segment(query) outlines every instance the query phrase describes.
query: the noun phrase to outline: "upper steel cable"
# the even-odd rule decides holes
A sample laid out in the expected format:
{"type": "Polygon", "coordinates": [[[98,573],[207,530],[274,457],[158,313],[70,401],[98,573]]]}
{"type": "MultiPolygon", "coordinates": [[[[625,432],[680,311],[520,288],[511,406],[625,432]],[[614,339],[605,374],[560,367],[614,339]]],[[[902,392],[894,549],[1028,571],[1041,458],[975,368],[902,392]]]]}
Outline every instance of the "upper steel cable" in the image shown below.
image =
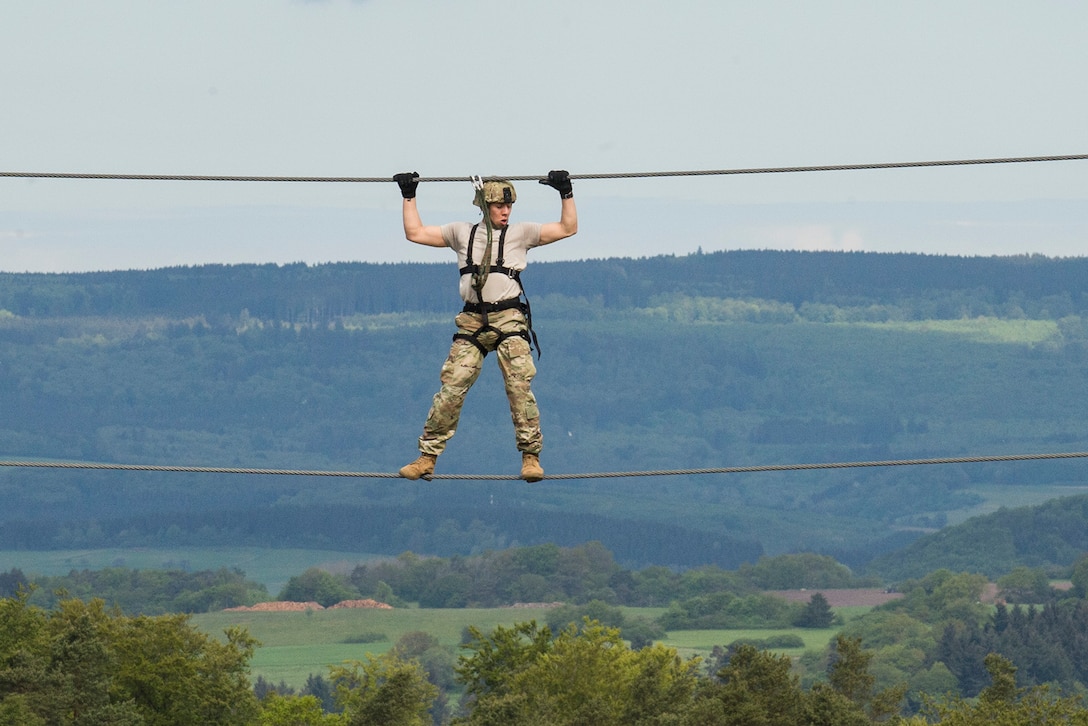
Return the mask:
{"type": "MultiPolygon", "coordinates": [[[[1051,453],[928,458],[850,462],[767,465],[618,472],[578,473],[547,475],[545,480],[560,480],[744,473],[928,465],[1088,458],[1088,452],[1051,453]]],[[[126,464],[82,462],[16,461],[0,461],[0,466],[10,467],[200,473],[293,476],[309,476],[399,479],[398,473],[220,467],[126,464]]],[[[426,478],[445,480],[520,480],[519,476],[490,474],[445,474],[426,478]]]]}
{"type": "MultiPolygon", "coordinates": [[[[1088,154],[901,162],[806,166],[746,168],[709,170],[572,174],[570,178],[575,180],[596,179],[616,179],[785,173],[861,170],[1019,163],[1088,160],[1088,154]]],[[[374,177],[270,176],[196,175],[39,172],[0,171],[0,177],[21,178],[138,180],[143,181],[222,181],[245,182],[286,182],[387,183],[392,181],[392,176],[374,177]]],[[[421,182],[466,182],[471,180],[471,176],[443,176],[439,177],[420,177],[421,182]]],[[[542,175],[492,175],[484,179],[504,179],[512,181],[528,181],[544,179],[542,175]]]]}

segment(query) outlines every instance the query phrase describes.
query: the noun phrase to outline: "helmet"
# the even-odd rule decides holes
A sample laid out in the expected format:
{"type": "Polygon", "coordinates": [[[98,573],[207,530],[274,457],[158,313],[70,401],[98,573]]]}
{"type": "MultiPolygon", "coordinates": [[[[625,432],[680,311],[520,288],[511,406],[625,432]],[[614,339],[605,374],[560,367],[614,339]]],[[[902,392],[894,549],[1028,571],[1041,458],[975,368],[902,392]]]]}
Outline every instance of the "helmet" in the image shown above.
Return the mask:
{"type": "MultiPolygon", "coordinates": [[[[511,203],[516,202],[516,192],[512,183],[506,180],[490,180],[482,182],[484,203],[486,204],[495,203],[511,203]]],[[[473,199],[473,204],[480,207],[479,197],[478,193],[473,199]]]]}

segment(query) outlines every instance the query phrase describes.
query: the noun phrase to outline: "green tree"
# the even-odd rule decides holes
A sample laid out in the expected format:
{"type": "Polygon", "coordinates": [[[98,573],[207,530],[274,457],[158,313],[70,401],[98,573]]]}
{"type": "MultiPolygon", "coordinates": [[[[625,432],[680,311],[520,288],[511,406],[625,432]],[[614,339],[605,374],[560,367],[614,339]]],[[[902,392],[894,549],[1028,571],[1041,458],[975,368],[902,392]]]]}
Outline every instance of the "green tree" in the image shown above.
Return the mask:
{"type": "Polygon", "coordinates": [[[343,710],[344,725],[349,726],[426,726],[430,721],[429,710],[439,690],[429,682],[423,669],[417,661],[405,661],[391,652],[380,656],[367,655],[366,661],[352,661],[345,665],[330,667],[330,677],[336,685],[337,703],[343,710]]]}
{"type": "Polygon", "coordinates": [[[24,591],[13,598],[0,599],[0,714],[5,717],[0,723],[20,724],[45,723],[45,715],[52,715],[47,709],[51,686],[48,676],[48,654],[50,647],[50,636],[47,630],[48,621],[44,611],[28,606],[28,593],[24,591]]]}
{"type": "Polygon", "coordinates": [[[535,621],[516,623],[513,627],[498,626],[488,636],[473,626],[468,627],[468,639],[463,647],[472,654],[459,656],[456,670],[459,680],[465,684],[467,694],[477,700],[489,697],[498,699],[512,692],[512,680],[520,673],[532,665],[538,657],[550,652],[552,645],[551,631],[546,627],[540,628],[535,621]]]}
{"type": "Polygon", "coordinates": [[[100,601],[87,605],[79,601],[69,600],[61,603],[48,622],[51,639],[47,680],[52,685],[49,706],[62,721],[70,720],[76,723],[104,723],[135,724],[147,721],[138,711],[134,698],[130,693],[110,693],[119,659],[111,649],[110,636],[107,630],[109,622],[102,611],[100,601]]]}
{"type": "Polygon", "coordinates": [[[804,694],[795,675],[791,673],[790,657],[759,650],[752,645],[742,644],[734,651],[727,664],[716,674],[721,683],[705,683],[700,687],[697,699],[684,720],[685,724],[712,726],[745,726],[750,723],[764,726],[793,726],[804,722],[805,710],[804,694]]]}
{"type": "Polygon", "coordinates": [[[1066,697],[1052,693],[1048,686],[1038,686],[1028,689],[1017,689],[1015,681],[1016,668],[1005,657],[991,653],[986,659],[986,667],[992,680],[990,685],[981,692],[977,700],[969,701],[957,696],[940,702],[930,702],[919,717],[904,722],[905,726],[925,726],[932,723],[941,726],[976,726],[983,723],[989,726],[1039,726],[1043,724],[1061,724],[1069,726],[1088,726],[1088,711],[1083,706],[1079,697],[1066,697]]]}
{"type": "Polygon", "coordinates": [[[321,701],[315,696],[284,696],[272,691],[260,704],[260,711],[257,721],[257,726],[337,726],[343,722],[339,715],[326,713],[322,707],[321,701]]]}
{"type": "Polygon", "coordinates": [[[559,632],[573,622],[576,626],[586,621],[594,621],[610,627],[623,628],[626,622],[626,616],[621,608],[609,605],[601,600],[594,600],[582,605],[564,605],[551,610],[548,616],[548,627],[553,632],[559,632]]]}
{"type": "Polygon", "coordinates": [[[1080,556],[1074,564],[1072,573],[1071,580],[1075,594],[1082,598],[1088,597],[1088,554],[1080,556]]]}
{"type": "Polygon", "coordinates": [[[257,706],[248,678],[248,665],[257,643],[245,630],[235,627],[227,628],[224,643],[192,628],[187,615],[169,615],[155,617],[115,618],[111,620],[111,636],[117,656],[117,668],[114,674],[114,691],[133,698],[148,726],[182,723],[224,724],[243,723],[256,714],[257,706]]]}
{"type": "Polygon", "coordinates": [[[634,651],[628,648],[617,630],[588,620],[580,627],[568,626],[553,640],[544,640],[534,624],[521,624],[496,634],[495,638],[478,638],[468,645],[474,655],[462,657],[461,674],[473,698],[468,715],[456,722],[474,726],[574,726],[581,723],[602,726],[677,723],[689,706],[697,681],[698,661],[683,661],[673,649],[657,645],[634,651]],[[509,675],[496,674],[495,666],[507,662],[515,667],[509,675]]]}
{"type": "Polygon", "coordinates": [[[225,644],[193,630],[185,616],[129,617],[106,611],[100,599],[87,603],[72,599],[60,602],[55,610],[48,612],[27,604],[25,597],[0,601],[0,669],[0,713],[20,717],[12,723],[95,724],[157,726],[171,724],[242,724],[254,719],[258,709],[246,673],[255,642],[241,630],[228,630],[225,644]]]}
{"type": "Polygon", "coordinates": [[[323,606],[328,607],[342,601],[359,598],[358,591],[347,583],[346,579],[335,575],[319,568],[309,568],[300,575],[291,577],[279,596],[279,600],[301,602],[316,602],[323,606]]]}
{"type": "Polygon", "coordinates": [[[1020,566],[996,580],[999,594],[1011,603],[1038,603],[1045,602],[1052,593],[1048,577],[1043,569],[1020,566]]]}
{"type": "Polygon", "coordinates": [[[417,660],[424,669],[430,682],[443,691],[448,690],[454,686],[456,681],[454,654],[440,643],[436,637],[423,631],[410,631],[403,634],[394,645],[391,652],[403,660],[417,660]]]}
{"type": "Polygon", "coordinates": [[[864,650],[860,640],[838,635],[835,641],[833,655],[828,671],[828,683],[831,689],[866,711],[872,720],[879,720],[898,712],[900,704],[906,692],[905,684],[874,692],[875,678],[869,669],[873,654],[864,650]]]}
{"type": "Polygon", "coordinates": [[[0,597],[5,598],[15,597],[22,590],[29,586],[29,581],[23,572],[18,568],[13,568],[7,572],[0,572],[0,597]]]}
{"type": "Polygon", "coordinates": [[[968,573],[955,573],[946,569],[939,569],[918,580],[905,581],[901,587],[906,597],[881,606],[881,610],[904,612],[923,622],[938,623],[944,621],[954,621],[977,624],[986,621],[990,609],[980,601],[988,580],[984,575],[968,573]]]}
{"type": "Polygon", "coordinates": [[[41,716],[36,713],[30,702],[30,698],[24,694],[9,694],[0,698],[0,724],[9,724],[13,726],[48,726],[48,722],[41,716]]]}
{"type": "Polygon", "coordinates": [[[792,589],[840,588],[856,586],[857,581],[850,569],[836,561],[831,557],[814,553],[782,554],[774,557],[761,557],[755,565],[744,564],[738,570],[738,575],[761,589],[777,590],[792,589]]]}
{"type": "Polygon", "coordinates": [[[794,622],[796,626],[804,628],[827,628],[833,625],[835,621],[835,614],[823,593],[816,592],[812,595],[809,601],[794,622]]]}

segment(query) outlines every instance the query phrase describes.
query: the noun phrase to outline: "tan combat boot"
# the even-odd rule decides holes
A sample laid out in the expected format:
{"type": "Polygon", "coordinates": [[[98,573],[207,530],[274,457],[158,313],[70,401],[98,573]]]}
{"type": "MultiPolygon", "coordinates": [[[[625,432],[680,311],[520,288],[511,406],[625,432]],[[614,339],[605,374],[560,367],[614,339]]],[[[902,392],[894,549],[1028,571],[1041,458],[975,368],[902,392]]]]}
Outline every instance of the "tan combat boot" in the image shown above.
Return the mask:
{"type": "Polygon", "coordinates": [[[399,471],[399,475],[404,478],[411,480],[417,480],[421,478],[430,479],[434,472],[437,456],[428,454],[421,454],[417,459],[403,467],[399,471]]]}
{"type": "Polygon", "coordinates": [[[539,461],[538,455],[532,453],[522,452],[522,461],[521,478],[528,482],[537,482],[543,479],[544,475],[544,471],[539,461]]]}

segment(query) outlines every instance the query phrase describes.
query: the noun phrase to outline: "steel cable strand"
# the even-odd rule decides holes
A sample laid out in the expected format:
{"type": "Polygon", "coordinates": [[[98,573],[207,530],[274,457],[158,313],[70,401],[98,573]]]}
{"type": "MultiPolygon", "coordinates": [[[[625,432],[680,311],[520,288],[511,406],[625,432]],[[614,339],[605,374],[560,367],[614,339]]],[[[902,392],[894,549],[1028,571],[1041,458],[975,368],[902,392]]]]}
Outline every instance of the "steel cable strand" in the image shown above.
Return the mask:
{"type": "Polygon", "coordinates": [[[226,467],[175,465],[156,465],[84,462],[18,461],[0,461],[1,467],[14,467],[89,470],[108,470],[152,472],[199,473],[284,476],[312,476],[368,478],[400,478],[398,473],[284,469],[226,467]]]}
{"type": "MultiPolygon", "coordinates": [[[[752,473],[837,469],[1008,462],[1088,458],[1088,452],[1052,453],[926,458],[848,462],[783,464],[614,472],[571,473],[546,475],[545,480],[567,480],[752,473]]],[[[299,476],[400,479],[398,473],[223,467],[76,462],[27,461],[0,461],[0,467],[10,467],[161,472],[206,473],[280,476],[299,476]]],[[[439,474],[431,476],[431,480],[463,480],[474,481],[519,480],[520,476],[496,474],[439,474]]]]}
{"type": "MultiPolygon", "coordinates": [[[[1088,160],[1088,153],[1062,155],[988,158],[802,166],[741,168],[704,170],[570,174],[571,180],[651,178],[672,177],[817,172],[1001,164],[1088,160]]],[[[6,171],[0,171],[0,177],[17,178],[120,180],[155,181],[197,181],[331,183],[389,183],[392,177],[321,176],[197,175],[6,171]]],[[[539,175],[502,175],[482,177],[486,180],[532,181],[544,179],[539,175]]],[[[419,178],[421,182],[461,182],[472,181],[470,176],[436,176],[419,178]]]]}

